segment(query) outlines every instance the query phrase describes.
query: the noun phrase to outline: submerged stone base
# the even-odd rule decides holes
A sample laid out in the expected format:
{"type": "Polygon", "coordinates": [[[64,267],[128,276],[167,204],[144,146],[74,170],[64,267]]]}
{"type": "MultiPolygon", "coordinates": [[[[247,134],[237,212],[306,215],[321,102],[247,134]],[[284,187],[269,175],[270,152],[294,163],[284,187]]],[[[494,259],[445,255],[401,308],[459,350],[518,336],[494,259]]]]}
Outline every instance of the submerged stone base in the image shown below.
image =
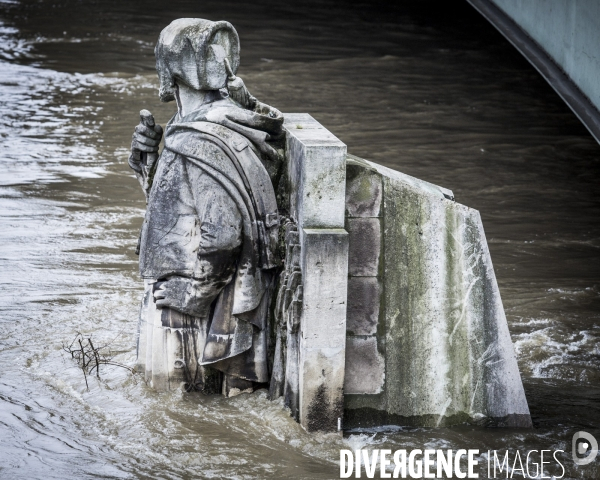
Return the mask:
{"type": "Polygon", "coordinates": [[[137,348],[137,369],[144,373],[146,382],[154,389],[161,391],[181,389],[187,391],[200,391],[207,394],[220,393],[223,389],[221,372],[210,367],[200,365],[201,357],[208,329],[208,318],[199,318],[184,314],[168,308],[158,309],[152,299],[153,282],[147,282],[140,312],[137,348]]]}
{"type": "Polygon", "coordinates": [[[502,427],[517,428],[528,428],[532,427],[530,414],[511,414],[504,417],[483,417],[475,419],[464,413],[447,416],[431,414],[407,417],[392,414],[382,409],[364,408],[356,405],[361,403],[352,397],[345,399],[344,425],[346,429],[368,429],[384,426],[431,427],[447,427],[460,424],[470,424],[488,428],[498,428],[502,427]]]}

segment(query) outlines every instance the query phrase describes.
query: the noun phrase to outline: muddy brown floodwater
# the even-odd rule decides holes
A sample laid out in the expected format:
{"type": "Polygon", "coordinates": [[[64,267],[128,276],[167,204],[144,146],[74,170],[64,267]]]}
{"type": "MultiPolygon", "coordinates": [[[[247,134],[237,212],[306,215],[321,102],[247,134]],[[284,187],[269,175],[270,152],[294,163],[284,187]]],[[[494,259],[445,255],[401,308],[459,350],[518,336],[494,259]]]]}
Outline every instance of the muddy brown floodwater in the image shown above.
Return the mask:
{"type": "Polygon", "coordinates": [[[340,448],[476,448],[480,450],[561,450],[567,478],[600,478],[599,463],[575,468],[570,455],[572,433],[582,429],[600,437],[600,147],[558,97],[520,55],[464,2],[390,2],[379,6],[369,2],[186,1],[0,1],[0,477],[8,479],[116,478],[163,479],[196,478],[337,479],[340,448]],[[81,372],[62,349],[78,332],[110,345],[117,361],[132,365],[138,303],[142,291],[134,251],[145,205],[142,194],[126,163],[131,134],[141,108],[149,108],[163,125],[173,112],[173,105],[158,102],[153,46],[160,30],[176,17],[227,19],[239,30],[242,48],[240,75],[258,98],[286,112],[309,112],[347,144],[350,152],[453,190],[458,201],[481,211],[535,427],[531,430],[487,429],[466,425],[443,429],[382,429],[379,433],[348,432],[345,439],[304,433],[277,403],[267,401],[264,391],[231,399],[153,392],[138,378],[117,367],[104,367],[100,380],[91,377],[88,392],[81,372]]]}

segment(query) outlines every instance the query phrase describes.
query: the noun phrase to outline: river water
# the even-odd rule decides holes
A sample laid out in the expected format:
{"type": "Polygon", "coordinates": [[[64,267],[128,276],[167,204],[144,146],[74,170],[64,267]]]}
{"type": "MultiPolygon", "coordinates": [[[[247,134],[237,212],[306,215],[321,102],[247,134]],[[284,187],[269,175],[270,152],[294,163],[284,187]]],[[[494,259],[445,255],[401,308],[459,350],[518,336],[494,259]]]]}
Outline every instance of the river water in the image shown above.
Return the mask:
{"type": "Polygon", "coordinates": [[[584,429],[600,439],[600,161],[600,146],[526,61],[464,2],[397,2],[396,6],[365,2],[253,2],[211,1],[0,1],[0,478],[13,479],[115,478],[166,479],[195,478],[338,478],[340,448],[476,448],[482,450],[561,450],[567,478],[600,478],[599,462],[576,468],[570,455],[572,433],[584,429]],[[90,378],[88,391],[81,371],[62,347],[78,334],[92,335],[97,345],[108,344],[116,361],[132,365],[138,304],[142,290],[134,250],[145,206],[143,196],[126,163],[131,134],[141,108],[149,108],[163,125],[173,112],[173,105],[158,102],[153,47],[160,30],[176,17],[227,19],[239,30],[242,48],[240,75],[258,98],[286,112],[309,112],[348,145],[349,152],[452,189],[458,201],[481,211],[535,427],[531,430],[485,429],[467,425],[443,429],[390,429],[374,434],[351,432],[344,438],[307,434],[289,418],[279,402],[267,402],[264,391],[229,399],[177,393],[156,393],[121,367],[103,367],[100,379],[90,378]]]}

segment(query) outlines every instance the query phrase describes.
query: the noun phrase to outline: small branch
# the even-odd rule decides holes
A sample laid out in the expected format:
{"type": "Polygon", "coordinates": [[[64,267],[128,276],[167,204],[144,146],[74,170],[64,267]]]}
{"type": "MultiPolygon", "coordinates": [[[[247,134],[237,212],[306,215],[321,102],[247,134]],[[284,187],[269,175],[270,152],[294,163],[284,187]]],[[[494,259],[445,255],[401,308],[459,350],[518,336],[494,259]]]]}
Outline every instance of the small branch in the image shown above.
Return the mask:
{"type": "Polygon", "coordinates": [[[88,392],[89,386],[87,376],[92,374],[95,369],[96,377],[100,379],[100,365],[111,365],[123,368],[127,370],[132,374],[136,373],[135,369],[121,363],[113,361],[110,350],[107,355],[101,353],[101,349],[107,349],[109,345],[105,345],[98,348],[94,347],[91,337],[84,338],[82,334],[78,332],[70,344],[63,344],[63,350],[71,355],[71,358],[76,360],[78,365],[82,370],[88,392]],[[77,343],[79,344],[79,348],[73,346],[77,343]]]}
{"type": "Polygon", "coordinates": [[[92,352],[93,352],[96,366],[96,375],[99,379],[99,356],[98,352],[94,347],[92,342],[91,337],[88,337],[88,342],[92,352]]]}
{"type": "Polygon", "coordinates": [[[86,366],[87,368],[86,362],[85,360],[86,356],[81,339],[79,337],[78,341],[81,351],[81,358],[80,356],[81,362],[81,368],[83,372],[87,390],[89,391],[89,387],[87,379],[86,366]]]}

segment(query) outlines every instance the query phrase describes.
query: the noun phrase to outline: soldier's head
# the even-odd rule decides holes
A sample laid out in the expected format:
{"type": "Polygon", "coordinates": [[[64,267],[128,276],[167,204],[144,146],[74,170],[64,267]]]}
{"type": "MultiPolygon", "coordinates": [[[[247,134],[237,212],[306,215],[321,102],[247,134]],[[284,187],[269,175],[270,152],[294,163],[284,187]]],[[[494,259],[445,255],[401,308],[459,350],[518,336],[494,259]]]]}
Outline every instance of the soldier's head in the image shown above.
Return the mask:
{"type": "Polygon", "coordinates": [[[227,78],[225,58],[235,74],[239,65],[239,38],[237,32],[229,22],[223,21],[214,22],[202,19],[183,18],[174,21],[161,32],[158,42],[155,48],[156,66],[160,82],[159,97],[164,102],[175,100],[175,85],[182,83],[196,90],[217,90],[226,86],[227,78]]]}

